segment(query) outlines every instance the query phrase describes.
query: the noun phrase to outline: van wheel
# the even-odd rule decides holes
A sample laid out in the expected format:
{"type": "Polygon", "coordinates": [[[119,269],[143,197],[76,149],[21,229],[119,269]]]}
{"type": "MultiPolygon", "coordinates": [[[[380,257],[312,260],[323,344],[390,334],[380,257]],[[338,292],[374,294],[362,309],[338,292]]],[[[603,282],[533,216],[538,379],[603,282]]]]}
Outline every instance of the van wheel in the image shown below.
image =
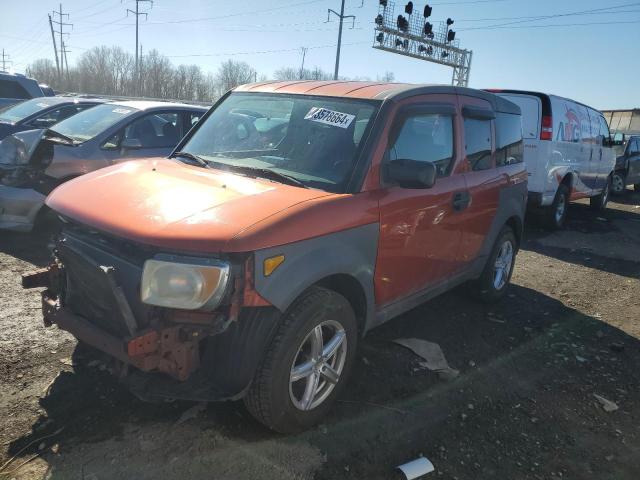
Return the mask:
{"type": "Polygon", "coordinates": [[[617,171],[612,174],[611,185],[611,194],[616,195],[621,195],[625,192],[626,188],[626,177],[625,172],[621,171],[617,171]]]}
{"type": "Polygon", "coordinates": [[[505,226],[500,232],[480,278],[472,282],[473,288],[472,292],[477,299],[485,303],[492,303],[501,299],[505,294],[512,275],[517,249],[517,242],[513,230],[509,227],[505,226]]]}
{"type": "Polygon", "coordinates": [[[607,204],[609,199],[609,195],[611,187],[611,177],[609,177],[605,186],[600,194],[590,198],[590,208],[596,211],[600,211],[606,209],[607,204]]]}
{"type": "Polygon", "coordinates": [[[273,430],[283,433],[294,433],[308,428],[317,423],[329,410],[336,397],[344,387],[354,362],[357,340],[357,327],[355,315],[350,304],[342,295],[321,287],[313,287],[303,293],[283,316],[281,324],[244,400],[249,412],[259,421],[273,430]]]}
{"type": "Polygon", "coordinates": [[[546,215],[546,223],[549,228],[554,230],[561,229],[565,224],[569,202],[569,188],[562,183],[558,188],[553,202],[551,206],[547,208],[546,215]]]}

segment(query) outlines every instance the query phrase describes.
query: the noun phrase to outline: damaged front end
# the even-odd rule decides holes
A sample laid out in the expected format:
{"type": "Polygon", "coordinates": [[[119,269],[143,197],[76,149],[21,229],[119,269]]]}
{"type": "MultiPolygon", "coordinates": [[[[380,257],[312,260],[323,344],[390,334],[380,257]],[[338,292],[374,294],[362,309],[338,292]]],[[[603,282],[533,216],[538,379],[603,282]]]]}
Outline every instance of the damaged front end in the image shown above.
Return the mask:
{"type": "MultiPolygon", "coordinates": [[[[55,325],[71,333],[80,341],[105,353],[114,360],[114,370],[136,395],[145,400],[185,399],[216,400],[239,398],[247,389],[264,350],[275,328],[277,310],[258,298],[247,280],[247,268],[251,268],[251,257],[225,259],[229,266],[229,277],[213,309],[181,309],[142,302],[145,295],[144,276],[149,274],[145,263],[167,260],[167,255],[148,248],[82,228],[69,225],[56,244],[52,261],[47,268],[23,275],[23,288],[45,287],[42,296],[43,315],[45,326],[55,325]]],[[[165,288],[161,280],[156,280],[155,288],[165,288]]],[[[218,260],[204,258],[204,265],[218,260]]]]}

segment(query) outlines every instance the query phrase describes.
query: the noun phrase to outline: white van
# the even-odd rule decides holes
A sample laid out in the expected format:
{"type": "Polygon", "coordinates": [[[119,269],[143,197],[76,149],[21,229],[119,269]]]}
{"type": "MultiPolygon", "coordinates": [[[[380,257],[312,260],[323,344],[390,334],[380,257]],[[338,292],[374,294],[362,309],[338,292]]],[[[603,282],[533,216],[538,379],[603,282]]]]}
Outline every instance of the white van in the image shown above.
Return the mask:
{"type": "Polygon", "coordinates": [[[575,101],[553,95],[535,92],[512,90],[488,90],[520,106],[522,113],[524,148],[524,159],[528,172],[529,206],[536,210],[542,209],[548,223],[553,228],[561,228],[566,218],[568,201],[589,197],[592,209],[600,210],[606,208],[612,174],[615,164],[615,152],[610,146],[610,133],[606,120],[599,111],[575,101]]]}

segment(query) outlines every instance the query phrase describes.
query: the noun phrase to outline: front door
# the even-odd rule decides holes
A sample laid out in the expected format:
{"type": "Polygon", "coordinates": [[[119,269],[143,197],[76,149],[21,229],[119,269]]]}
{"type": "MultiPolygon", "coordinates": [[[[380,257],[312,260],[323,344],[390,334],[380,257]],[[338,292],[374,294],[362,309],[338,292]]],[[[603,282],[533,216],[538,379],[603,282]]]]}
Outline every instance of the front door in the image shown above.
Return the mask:
{"type": "Polygon", "coordinates": [[[464,176],[469,197],[469,206],[461,212],[460,219],[464,227],[464,232],[462,246],[460,254],[463,262],[467,263],[471,262],[480,256],[483,245],[496,216],[500,198],[500,191],[508,182],[508,176],[497,172],[495,163],[494,120],[495,115],[489,102],[475,97],[460,96],[459,99],[462,116],[461,120],[464,140],[464,150],[466,169],[464,176]]]}
{"type": "Polygon", "coordinates": [[[381,227],[378,256],[375,273],[375,288],[377,304],[388,304],[433,285],[457,272],[460,268],[458,253],[462,235],[456,219],[457,213],[453,207],[454,195],[459,191],[464,191],[464,178],[457,170],[460,158],[459,147],[455,145],[455,120],[457,116],[457,104],[455,95],[429,95],[407,100],[399,108],[395,117],[381,171],[384,172],[384,163],[398,159],[407,159],[435,163],[439,176],[431,189],[416,189],[402,188],[397,185],[385,185],[384,173],[382,173],[383,193],[379,202],[380,222],[381,227]]]}

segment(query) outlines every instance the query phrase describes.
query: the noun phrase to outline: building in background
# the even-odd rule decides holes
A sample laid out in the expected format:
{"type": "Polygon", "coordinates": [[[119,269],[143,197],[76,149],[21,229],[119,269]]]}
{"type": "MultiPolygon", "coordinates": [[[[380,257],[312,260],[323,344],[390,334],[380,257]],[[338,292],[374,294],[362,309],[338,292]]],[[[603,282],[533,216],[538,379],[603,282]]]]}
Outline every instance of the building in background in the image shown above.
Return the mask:
{"type": "Polygon", "coordinates": [[[634,108],[636,109],[616,110],[604,110],[602,112],[609,125],[611,131],[630,134],[640,134],[640,108],[634,108]]]}

